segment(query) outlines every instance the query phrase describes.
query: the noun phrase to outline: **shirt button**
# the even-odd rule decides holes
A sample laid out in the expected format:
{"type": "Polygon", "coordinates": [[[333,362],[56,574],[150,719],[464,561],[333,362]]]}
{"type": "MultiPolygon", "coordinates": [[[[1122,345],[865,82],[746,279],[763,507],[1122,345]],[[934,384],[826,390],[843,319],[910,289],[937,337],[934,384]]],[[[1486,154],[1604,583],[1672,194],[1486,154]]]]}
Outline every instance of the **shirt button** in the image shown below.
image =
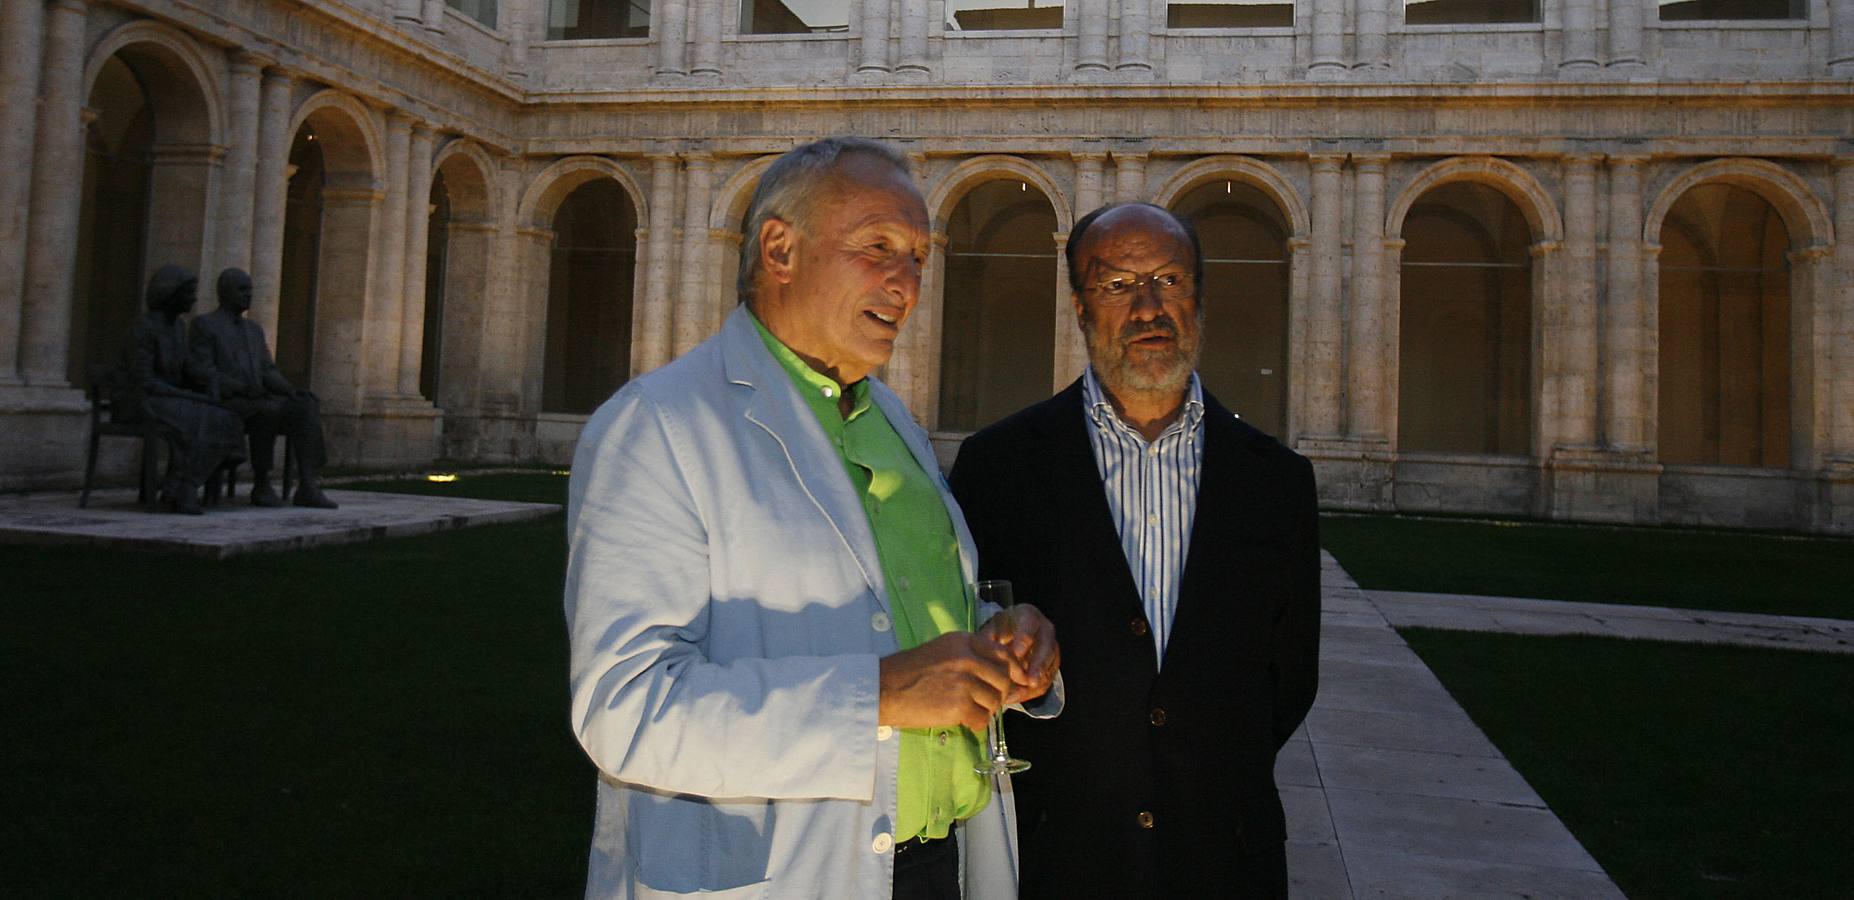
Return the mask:
{"type": "Polygon", "coordinates": [[[1148,524],[1156,526],[1158,523],[1159,517],[1155,514],[1150,514],[1147,518],[1148,524]]]}
{"type": "Polygon", "coordinates": [[[1160,447],[1156,444],[1149,446],[1147,451],[1149,455],[1157,455],[1159,451],[1160,447]]]}
{"type": "Polygon", "coordinates": [[[893,846],[893,836],[885,832],[877,835],[873,840],[871,846],[872,851],[877,854],[886,854],[893,846]]]}
{"type": "Polygon", "coordinates": [[[937,741],[940,746],[945,746],[948,742],[949,736],[947,732],[943,731],[938,734],[937,741]]]}
{"type": "Polygon", "coordinates": [[[877,612],[871,616],[871,624],[873,629],[878,632],[886,632],[890,630],[891,624],[890,618],[887,613],[877,612]]]}
{"type": "Polygon", "coordinates": [[[904,577],[899,580],[899,587],[904,591],[910,589],[910,579],[904,577]]]}
{"type": "Polygon", "coordinates": [[[1147,623],[1143,618],[1136,618],[1129,621],[1129,629],[1132,634],[1138,636],[1143,636],[1147,634],[1149,630],[1147,623]]]}
{"type": "Polygon", "coordinates": [[[1154,726],[1162,726],[1166,724],[1167,718],[1166,711],[1160,707],[1156,707],[1151,710],[1149,717],[1150,723],[1154,726]]]}
{"type": "Polygon", "coordinates": [[[834,387],[826,386],[821,388],[822,395],[826,398],[834,398],[836,394],[834,387]]]}
{"type": "Polygon", "coordinates": [[[1140,811],[1136,817],[1139,827],[1146,829],[1151,829],[1155,827],[1155,823],[1153,815],[1147,811],[1140,811]]]}
{"type": "Polygon", "coordinates": [[[892,738],[894,730],[891,726],[881,725],[876,730],[876,736],[878,741],[886,741],[892,738]]]}

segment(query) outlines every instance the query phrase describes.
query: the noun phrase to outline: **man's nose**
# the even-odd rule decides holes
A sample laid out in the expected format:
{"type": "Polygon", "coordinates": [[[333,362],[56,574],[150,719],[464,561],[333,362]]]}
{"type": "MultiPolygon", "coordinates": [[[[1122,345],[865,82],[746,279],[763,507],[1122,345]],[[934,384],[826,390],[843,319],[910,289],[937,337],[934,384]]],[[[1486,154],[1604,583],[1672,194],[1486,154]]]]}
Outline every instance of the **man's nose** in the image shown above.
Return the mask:
{"type": "Polygon", "coordinates": [[[1129,303],[1129,316],[1136,319],[1149,320],[1155,318],[1163,312],[1164,306],[1159,287],[1152,278],[1136,284],[1132,298],[1129,303]]]}
{"type": "Polygon", "coordinates": [[[922,274],[923,264],[911,255],[901,255],[889,266],[885,285],[888,291],[906,306],[910,306],[917,300],[922,274]]]}

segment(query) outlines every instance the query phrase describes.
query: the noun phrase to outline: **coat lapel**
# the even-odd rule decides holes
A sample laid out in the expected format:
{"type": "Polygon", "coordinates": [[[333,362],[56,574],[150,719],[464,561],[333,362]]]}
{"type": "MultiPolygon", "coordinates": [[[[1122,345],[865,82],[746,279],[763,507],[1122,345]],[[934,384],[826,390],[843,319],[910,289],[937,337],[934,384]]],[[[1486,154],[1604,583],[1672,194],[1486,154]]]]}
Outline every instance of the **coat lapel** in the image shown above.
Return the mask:
{"type": "Polygon", "coordinates": [[[842,460],[785,372],[767,350],[744,306],[731,313],[722,330],[723,358],[728,381],[752,390],[743,417],[768,433],[782,449],[791,474],[831,524],[885,610],[889,607],[872,533],[863,507],[843,467],[842,460]]]}
{"type": "MultiPolygon", "coordinates": [[[[1218,555],[1230,552],[1232,542],[1237,541],[1256,523],[1254,501],[1261,497],[1255,466],[1244,464],[1246,435],[1232,413],[1206,392],[1204,421],[1205,437],[1192,530],[1180,582],[1178,602],[1174,615],[1173,634],[1185,633],[1191,619],[1201,616],[1212,586],[1204,584],[1204,572],[1218,555]]],[[[1216,595],[1227,598],[1241,595],[1222,584],[1216,595]]]]}
{"type": "Polygon", "coordinates": [[[1108,503],[1102,478],[1090,444],[1085,415],[1080,379],[1055,397],[1037,428],[1047,446],[1048,481],[1060,495],[1064,515],[1060,520],[1073,530],[1060,538],[1068,548],[1067,556],[1078,585],[1086,587],[1082,594],[1130,598],[1133,607],[1143,616],[1144,610],[1108,503]]]}

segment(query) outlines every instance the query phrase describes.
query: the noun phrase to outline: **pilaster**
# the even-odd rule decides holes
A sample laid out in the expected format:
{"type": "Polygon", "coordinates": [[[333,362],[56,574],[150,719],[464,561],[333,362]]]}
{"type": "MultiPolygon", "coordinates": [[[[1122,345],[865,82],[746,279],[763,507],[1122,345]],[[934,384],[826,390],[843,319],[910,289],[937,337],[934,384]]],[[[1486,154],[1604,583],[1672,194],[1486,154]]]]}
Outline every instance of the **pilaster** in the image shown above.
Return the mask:
{"type": "Polygon", "coordinates": [[[1650,368],[1654,365],[1647,332],[1647,302],[1643,276],[1644,267],[1642,173],[1646,156],[1613,156],[1608,159],[1610,183],[1606,291],[1601,317],[1605,386],[1603,397],[1605,446],[1626,453],[1642,453],[1648,449],[1651,426],[1646,396],[1653,383],[1650,368]]]}
{"type": "Polygon", "coordinates": [[[680,276],[675,290],[676,300],[673,304],[674,356],[680,356],[707,338],[714,319],[709,306],[710,292],[708,288],[715,267],[709,255],[708,220],[712,192],[713,156],[703,150],[684,153],[684,198],[680,276]]]}
{"type": "Polygon", "coordinates": [[[1390,382],[1384,370],[1385,319],[1386,315],[1383,268],[1385,201],[1385,177],[1389,154],[1353,154],[1352,160],[1355,171],[1354,190],[1352,290],[1345,345],[1347,434],[1354,443],[1388,444],[1385,422],[1384,389],[1390,382]]]}
{"type": "MultiPolygon", "coordinates": [[[[262,67],[270,61],[250,53],[234,52],[229,66],[228,107],[223,187],[219,195],[220,216],[217,232],[219,246],[217,265],[223,268],[238,268],[250,273],[256,187],[256,169],[261,121],[261,103],[262,67]]],[[[201,272],[202,284],[216,283],[216,273],[201,272]]]]}
{"type": "Polygon", "coordinates": [[[430,34],[441,34],[445,32],[445,0],[424,0],[421,19],[423,28],[430,34]]]}
{"type": "Polygon", "coordinates": [[[1146,170],[1148,155],[1143,152],[1131,152],[1115,151],[1110,154],[1114,163],[1115,171],[1115,202],[1143,202],[1147,200],[1146,185],[1146,170]]]}
{"type": "Polygon", "coordinates": [[[673,347],[673,319],[670,289],[677,187],[677,158],[674,154],[660,153],[649,157],[651,173],[648,202],[649,217],[644,278],[643,303],[634,318],[632,377],[654,370],[670,360],[673,347]]]}
{"type": "Polygon", "coordinates": [[[1562,0],[1561,13],[1561,55],[1558,65],[1561,76],[1577,77],[1579,73],[1594,70],[1600,65],[1597,56],[1596,11],[1596,0],[1562,0]]]}
{"type": "Polygon", "coordinates": [[[1832,0],[1829,4],[1831,33],[1831,51],[1827,65],[1831,74],[1837,77],[1854,77],[1854,4],[1844,0],[1832,0]]]}
{"type": "Polygon", "coordinates": [[[423,353],[430,214],[430,201],[435,135],[427,123],[413,123],[408,144],[407,183],[407,214],[404,220],[405,252],[397,386],[399,397],[415,400],[419,398],[423,353]]]}
{"type": "Polygon", "coordinates": [[[36,0],[3,0],[0,4],[0,158],[8,162],[0,167],[0,385],[18,384],[24,284],[24,267],[29,231],[28,211],[34,170],[34,149],[38,122],[37,103],[41,71],[45,4],[36,0]]]}
{"type": "Polygon", "coordinates": [[[685,63],[685,49],[688,5],[686,0],[659,0],[655,8],[658,17],[651,22],[651,33],[657,44],[655,74],[661,79],[679,79],[687,74],[685,63]]]}
{"type": "Polygon", "coordinates": [[[1074,211],[1072,216],[1076,220],[1103,205],[1105,163],[1108,155],[1103,152],[1081,152],[1072,154],[1075,167],[1074,211]]]}
{"type": "Polygon", "coordinates": [[[1388,68],[1390,59],[1388,45],[1389,21],[1389,0],[1355,0],[1354,15],[1356,26],[1354,35],[1355,49],[1354,68],[1379,69],[1388,68]]]}
{"type": "Polygon", "coordinates": [[[1078,39],[1074,69],[1075,75],[1084,79],[1100,74],[1107,69],[1108,0],[1077,0],[1076,10],[1078,39]]]}
{"type": "Polygon", "coordinates": [[[1564,160],[1564,243],[1552,281],[1554,289],[1544,300],[1549,305],[1540,319],[1543,323],[1542,345],[1545,349],[1545,393],[1549,406],[1542,417],[1557,446],[1588,448],[1596,446],[1598,433],[1596,391],[1600,355],[1597,304],[1599,289],[1596,266],[1596,168],[1600,157],[1590,154],[1574,154],[1564,160]]]}
{"type": "Polygon", "coordinates": [[[1341,274],[1343,208],[1342,169],[1344,154],[1314,154],[1309,157],[1311,172],[1309,313],[1306,340],[1306,390],[1302,439],[1333,441],[1341,436],[1342,357],[1341,274]]]}
{"type": "Polygon", "coordinates": [[[281,272],[283,234],[288,185],[288,157],[294,135],[290,128],[294,76],[286,70],[273,67],[263,72],[254,170],[250,260],[254,287],[253,305],[249,315],[259,324],[274,348],[278,318],[279,283],[281,272]]]}
{"type": "Polygon", "coordinates": [[[20,329],[19,370],[25,383],[51,387],[65,387],[79,213],[85,153],[82,97],[85,33],[88,5],[84,0],[57,0],[49,5],[45,19],[40,95],[29,208],[29,223],[20,329]]]}
{"type": "Polygon", "coordinates": [[[402,337],[402,319],[406,305],[404,282],[406,262],[406,221],[408,216],[410,137],[413,120],[404,114],[391,111],[386,117],[384,200],[378,221],[378,259],[376,289],[367,310],[364,341],[368,349],[364,361],[367,376],[363,382],[365,394],[389,396],[397,395],[399,383],[399,343],[402,337]]]}
{"type": "Polygon", "coordinates": [[[900,25],[899,44],[900,61],[896,68],[896,73],[910,80],[918,80],[928,75],[928,42],[929,22],[928,0],[901,0],[902,18],[900,25]]]}
{"type": "Polygon", "coordinates": [[[1149,0],[1120,0],[1120,29],[1119,52],[1115,68],[1120,75],[1139,79],[1150,78],[1152,70],[1149,48],[1151,26],[1149,0]]]}
{"type": "Polygon", "coordinates": [[[889,21],[890,0],[860,0],[858,5],[860,37],[856,46],[856,59],[855,72],[865,77],[878,78],[890,70],[888,59],[889,21]]]}
{"type": "MultiPolygon", "coordinates": [[[[1841,156],[1834,159],[1834,188],[1836,241],[1828,291],[1818,300],[1833,309],[1830,357],[1834,362],[1832,372],[1828,374],[1830,408],[1833,412],[1832,437],[1829,455],[1854,471],[1854,156],[1841,156]]],[[[1854,495],[1849,495],[1850,505],[1846,513],[1850,523],[1854,525],[1854,495]]]]}
{"type": "Polygon", "coordinates": [[[721,0],[694,0],[695,23],[692,60],[690,70],[692,76],[699,76],[706,82],[711,81],[718,82],[721,71],[718,60],[722,17],[723,13],[721,0]]]}
{"type": "Polygon", "coordinates": [[[1312,0],[1309,77],[1318,80],[1335,80],[1342,77],[1347,68],[1344,51],[1344,36],[1345,0],[1312,0]]]}
{"type": "Polygon", "coordinates": [[[1608,53],[1607,66],[1627,69],[1643,67],[1645,63],[1642,44],[1642,4],[1636,0],[1608,0],[1608,53]]]}

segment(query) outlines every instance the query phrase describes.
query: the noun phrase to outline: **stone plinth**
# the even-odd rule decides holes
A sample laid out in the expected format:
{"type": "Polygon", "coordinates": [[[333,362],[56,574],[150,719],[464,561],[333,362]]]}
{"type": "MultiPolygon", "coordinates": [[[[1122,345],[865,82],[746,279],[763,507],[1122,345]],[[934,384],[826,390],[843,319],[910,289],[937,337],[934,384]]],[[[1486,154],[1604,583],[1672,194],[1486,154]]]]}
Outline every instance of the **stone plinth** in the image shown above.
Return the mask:
{"type": "Polygon", "coordinates": [[[1304,438],[1294,448],[1310,460],[1315,468],[1319,499],[1323,508],[1356,510],[1389,510],[1394,508],[1395,457],[1386,442],[1304,438]]]}
{"type": "MultiPolygon", "coordinates": [[[[76,485],[82,479],[89,425],[89,405],[82,392],[71,388],[0,385],[0,418],[5,424],[0,430],[0,491],[55,485],[76,485]]],[[[99,469],[106,472],[128,471],[135,460],[133,447],[126,454],[115,444],[132,445],[138,442],[120,439],[103,442],[106,459],[100,460],[99,469]]]]}
{"type": "Polygon", "coordinates": [[[1546,487],[1549,496],[1548,515],[1555,519],[1632,523],[1650,523],[1657,520],[1659,477],[1664,467],[1639,455],[1593,448],[1557,448],[1546,464],[1546,487]]]}

